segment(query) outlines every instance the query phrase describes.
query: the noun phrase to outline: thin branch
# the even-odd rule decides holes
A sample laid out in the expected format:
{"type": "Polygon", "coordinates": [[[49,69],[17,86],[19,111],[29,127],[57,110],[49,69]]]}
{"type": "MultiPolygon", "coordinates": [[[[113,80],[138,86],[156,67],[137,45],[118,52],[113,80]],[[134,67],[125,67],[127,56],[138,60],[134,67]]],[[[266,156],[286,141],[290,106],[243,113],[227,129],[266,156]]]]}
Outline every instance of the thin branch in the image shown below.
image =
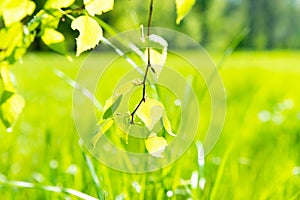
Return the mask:
{"type": "MultiPolygon", "coordinates": [[[[131,119],[130,123],[133,124],[134,124],[134,116],[136,112],[139,108],[144,101],[145,103],[146,97],[146,82],[149,69],[150,67],[153,71],[153,68],[151,66],[150,49],[150,47],[147,48],[148,54],[148,60],[146,69],[143,81],[142,83],[143,87],[142,97],[140,101],[134,110],[130,115],[131,115],[131,119]]],[[[150,29],[152,20],[153,6],[153,0],[150,0],[150,5],[149,12],[148,23],[147,36],[149,39],[150,33],[150,29]]]]}

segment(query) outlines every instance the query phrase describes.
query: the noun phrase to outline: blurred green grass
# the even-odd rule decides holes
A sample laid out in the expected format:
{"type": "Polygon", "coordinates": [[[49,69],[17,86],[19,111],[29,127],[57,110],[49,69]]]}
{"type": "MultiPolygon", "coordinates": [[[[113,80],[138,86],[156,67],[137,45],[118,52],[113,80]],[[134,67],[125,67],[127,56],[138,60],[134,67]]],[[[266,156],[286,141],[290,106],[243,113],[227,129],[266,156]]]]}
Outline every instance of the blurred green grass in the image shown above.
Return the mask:
{"type": "MultiPolygon", "coordinates": [[[[93,160],[102,188],[107,194],[107,199],[151,199],[155,196],[159,199],[168,199],[171,190],[173,195],[170,199],[276,199],[300,199],[300,95],[299,91],[300,75],[300,52],[284,51],[273,52],[237,52],[231,55],[226,61],[220,72],[224,82],[227,96],[227,115],[222,135],[212,152],[205,158],[204,175],[206,181],[204,190],[192,187],[188,184],[194,171],[198,170],[196,145],[192,145],[188,151],[175,163],[164,169],[146,174],[126,174],[109,168],[98,162],[93,160]]],[[[2,199],[66,199],[67,195],[59,193],[52,193],[42,190],[18,188],[9,186],[1,183],[1,179],[26,181],[44,185],[56,185],[72,188],[96,197],[96,189],[78,143],[79,138],[72,117],[72,95],[73,89],[63,80],[57,77],[53,72],[52,68],[58,68],[72,78],[76,79],[76,74],[84,60],[84,56],[71,63],[64,58],[54,54],[34,53],[24,58],[23,64],[14,65],[12,70],[15,75],[18,90],[26,98],[26,108],[11,133],[7,133],[2,125],[0,125],[0,195],[2,199]]],[[[215,54],[211,55],[217,63],[221,55],[215,54]]],[[[101,65],[102,60],[94,60],[101,65]]],[[[177,64],[175,59],[171,64],[177,64]]],[[[107,59],[111,58],[108,53],[107,59]]]]}

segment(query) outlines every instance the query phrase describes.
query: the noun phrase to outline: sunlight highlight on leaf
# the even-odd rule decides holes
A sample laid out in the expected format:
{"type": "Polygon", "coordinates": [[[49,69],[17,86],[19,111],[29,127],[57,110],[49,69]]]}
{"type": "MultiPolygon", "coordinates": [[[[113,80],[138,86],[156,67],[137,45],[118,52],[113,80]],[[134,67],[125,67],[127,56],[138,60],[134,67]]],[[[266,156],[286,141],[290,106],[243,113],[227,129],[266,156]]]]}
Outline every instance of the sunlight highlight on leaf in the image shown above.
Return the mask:
{"type": "Polygon", "coordinates": [[[176,5],[177,15],[176,24],[179,24],[181,21],[187,14],[193,6],[195,4],[195,0],[175,0],[176,5]]]}
{"type": "Polygon", "coordinates": [[[107,12],[113,9],[114,4],[114,0],[84,0],[84,4],[86,9],[91,16],[97,15],[101,15],[102,13],[107,12]]]}
{"type": "Polygon", "coordinates": [[[149,137],[145,140],[145,145],[147,150],[152,156],[157,157],[163,157],[162,154],[167,146],[168,144],[166,140],[162,137],[158,137],[156,133],[151,133],[149,137]]]}
{"type": "Polygon", "coordinates": [[[83,52],[93,48],[98,44],[103,36],[103,32],[101,28],[96,21],[92,18],[88,16],[80,16],[72,21],[71,27],[73,30],[77,29],[80,33],[78,38],[77,39],[77,47],[76,56],[78,56],[83,52]]]}

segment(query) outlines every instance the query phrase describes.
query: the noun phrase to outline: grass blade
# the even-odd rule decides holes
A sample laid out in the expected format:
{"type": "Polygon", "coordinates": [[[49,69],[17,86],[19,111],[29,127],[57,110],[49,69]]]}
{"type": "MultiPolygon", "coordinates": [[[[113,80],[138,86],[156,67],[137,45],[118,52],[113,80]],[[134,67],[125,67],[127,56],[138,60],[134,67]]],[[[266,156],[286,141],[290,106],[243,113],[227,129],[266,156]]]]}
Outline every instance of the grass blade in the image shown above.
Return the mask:
{"type": "Polygon", "coordinates": [[[62,193],[75,196],[81,199],[88,200],[96,200],[98,199],[89,195],[76,190],[71,188],[66,188],[57,186],[45,185],[40,185],[29,182],[19,181],[14,180],[8,181],[7,180],[1,184],[12,187],[27,188],[40,189],[46,191],[57,193],[62,193]]]}
{"type": "Polygon", "coordinates": [[[80,140],[79,143],[79,144],[82,150],[82,153],[89,170],[92,177],[93,181],[94,182],[97,194],[99,200],[103,200],[105,199],[104,195],[104,191],[101,188],[99,178],[98,178],[93,164],[91,159],[88,154],[86,154],[83,148],[83,146],[80,140]]]}
{"type": "Polygon", "coordinates": [[[215,181],[215,182],[211,191],[210,198],[208,198],[212,200],[216,199],[216,196],[219,186],[221,183],[225,168],[229,155],[233,147],[235,142],[232,142],[227,149],[224,154],[223,157],[222,161],[219,167],[215,181]]]}

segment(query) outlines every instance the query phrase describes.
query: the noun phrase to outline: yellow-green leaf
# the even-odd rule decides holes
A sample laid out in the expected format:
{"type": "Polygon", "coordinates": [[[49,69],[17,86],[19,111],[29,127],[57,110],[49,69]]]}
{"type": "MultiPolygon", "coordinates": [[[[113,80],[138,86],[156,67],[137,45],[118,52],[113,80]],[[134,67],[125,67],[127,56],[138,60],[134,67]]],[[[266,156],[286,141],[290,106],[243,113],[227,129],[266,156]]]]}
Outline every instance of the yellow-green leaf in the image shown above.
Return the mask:
{"type": "Polygon", "coordinates": [[[115,132],[116,134],[117,135],[124,140],[125,140],[125,143],[128,144],[128,134],[129,136],[128,131],[126,131],[122,130],[119,126],[116,126],[115,132]]]}
{"type": "Polygon", "coordinates": [[[171,125],[169,120],[165,111],[164,111],[162,116],[163,124],[164,127],[167,132],[172,136],[176,136],[172,131],[171,125]]]}
{"type": "Polygon", "coordinates": [[[17,94],[13,94],[13,95],[1,104],[0,109],[0,115],[3,122],[6,127],[9,128],[15,123],[23,109],[25,105],[25,103],[24,99],[21,95],[17,94]]]}
{"type": "Polygon", "coordinates": [[[65,38],[63,34],[59,32],[52,28],[45,28],[42,37],[41,37],[44,43],[51,49],[63,55],[65,55],[67,54],[67,50],[64,40],[65,42],[65,38]]]}
{"type": "Polygon", "coordinates": [[[47,8],[66,8],[73,4],[76,1],[74,0],[47,0],[44,7],[47,8]]]}
{"type": "Polygon", "coordinates": [[[114,0],[84,0],[85,9],[87,10],[89,14],[93,16],[96,15],[100,15],[105,12],[107,12],[113,9],[114,4],[114,0]]]}
{"type": "Polygon", "coordinates": [[[97,133],[93,136],[92,141],[93,146],[95,147],[98,141],[103,134],[105,134],[106,131],[112,126],[114,121],[113,120],[112,118],[109,118],[107,119],[100,124],[100,127],[97,133]]]}
{"type": "Polygon", "coordinates": [[[50,44],[63,42],[65,39],[64,35],[63,34],[59,32],[54,29],[50,28],[45,28],[44,32],[41,38],[42,38],[43,42],[47,45],[51,45],[50,44]]]}
{"type": "Polygon", "coordinates": [[[2,61],[6,58],[12,55],[13,51],[19,46],[22,46],[23,28],[21,23],[16,23],[11,26],[7,28],[4,28],[0,30],[0,38],[6,38],[4,39],[0,39],[0,48],[4,50],[2,51],[0,51],[0,61],[2,61]]]}
{"type": "Polygon", "coordinates": [[[120,96],[118,95],[122,95],[130,91],[135,85],[133,81],[128,81],[130,82],[125,83],[116,89],[115,94],[115,95],[120,96]]]}
{"type": "Polygon", "coordinates": [[[142,103],[136,113],[139,118],[143,121],[147,128],[151,131],[160,119],[162,116],[164,109],[163,105],[159,102],[157,100],[151,99],[148,98],[144,103],[142,103]]]}
{"type": "Polygon", "coordinates": [[[8,91],[12,93],[15,93],[15,89],[11,80],[11,76],[8,68],[5,64],[1,64],[3,65],[0,65],[0,80],[2,81],[4,88],[5,91],[8,91]]]}
{"type": "Polygon", "coordinates": [[[163,153],[168,144],[164,137],[158,137],[155,133],[151,133],[149,137],[145,140],[145,145],[147,150],[152,156],[157,157],[164,157],[161,154],[163,153]]]}
{"type": "Polygon", "coordinates": [[[175,0],[176,4],[177,15],[176,22],[178,25],[181,21],[187,14],[193,6],[195,2],[195,0],[175,0]]]}
{"type": "Polygon", "coordinates": [[[77,39],[77,47],[76,56],[78,56],[83,52],[93,48],[98,44],[103,36],[103,33],[101,28],[96,21],[92,18],[88,16],[80,16],[72,21],[71,26],[73,30],[77,29],[80,33],[78,38],[77,39]]]}
{"type": "Polygon", "coordinates": [[[52,10],[44,11],[46,10],[41,10],[36,14],[36,18],[33,19],[31,23],[33,23],[33,22],[37,24],[41,23],[41,28],[44,29],[46,27],[56,29],[58,26],[61,18],[63,14],[60,11],[56,10],[52,10]]]}
{"type": "Polygon", "coordinates": [[[32,14],[35,8],[35,3],[29,0],[18,0],[20,1],[13,0],[9,0],[11,1],[6,1],[6,5],[4,6],[3,13],[3,18],[6,26],[9,26],[16,22],[18,22],[20,21],[25,17],[32,14]]]}

